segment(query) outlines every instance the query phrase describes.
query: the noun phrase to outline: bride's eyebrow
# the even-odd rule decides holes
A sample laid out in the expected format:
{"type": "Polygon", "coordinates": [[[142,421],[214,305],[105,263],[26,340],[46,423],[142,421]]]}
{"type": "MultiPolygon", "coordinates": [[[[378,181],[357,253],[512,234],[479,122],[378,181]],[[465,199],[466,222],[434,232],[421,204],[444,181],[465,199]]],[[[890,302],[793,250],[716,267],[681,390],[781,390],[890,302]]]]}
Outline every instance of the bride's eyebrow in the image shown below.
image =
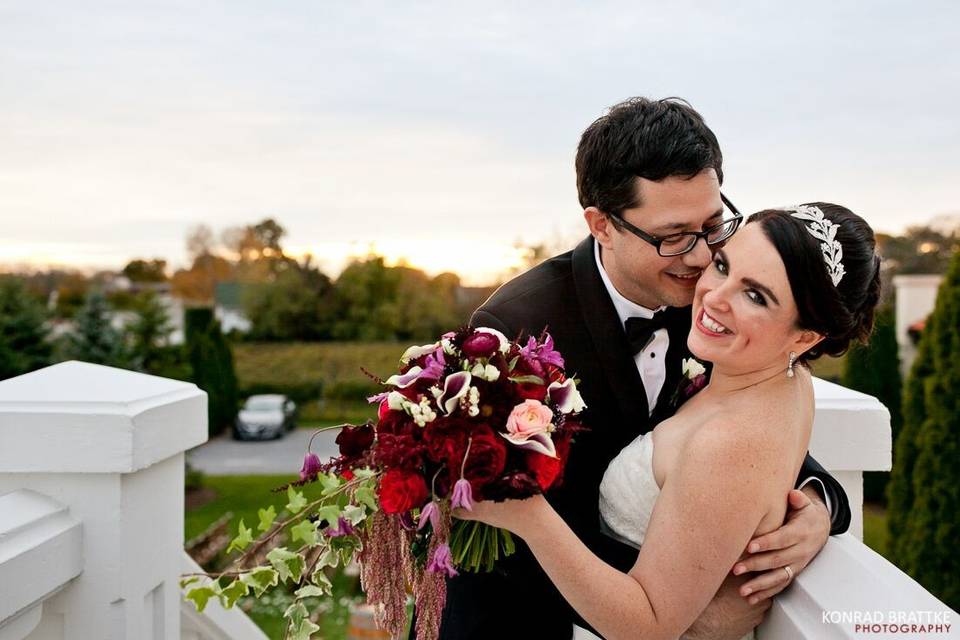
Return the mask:
{"type": "Polygon", "coordinates": [[[742,278],[741,281],[746,285],[760,291],[766,295],[778,306],[781,306],[777,298],[769,288],[762,284],[751,278],[742,278]]]}
{"type": "MultiPolygon", "coordinates": [[[[745,285],[760,291],[766,295],[778,306],[780,306],[779,300],[770,289],[766,286],[751,278],[741,278],[741,282],[745,285]]],[[[730,261],[726,253],[721,249],[717,251],[717,256],[727,265],[728,273],[730,268],[730,261]]]]}

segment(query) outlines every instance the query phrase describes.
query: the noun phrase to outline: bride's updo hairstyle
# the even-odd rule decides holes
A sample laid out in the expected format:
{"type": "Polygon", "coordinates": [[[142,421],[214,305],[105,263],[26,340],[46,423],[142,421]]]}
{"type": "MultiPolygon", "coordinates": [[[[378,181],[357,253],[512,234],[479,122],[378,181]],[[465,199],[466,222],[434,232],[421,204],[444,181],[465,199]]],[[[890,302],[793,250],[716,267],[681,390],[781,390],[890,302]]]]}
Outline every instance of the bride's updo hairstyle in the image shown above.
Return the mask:
{"type": "Polygon", "coordinates": [[[779,254],[784,264],[799,315],[798,324],[800,329],[813,331],[824,336],[823,340],[798,358],[798,362],[811,361],[823,355],[836,356],[843,354],[854,339],[866,343],[873,329],[875,307],[879,301],[881,286],[879,257],[875,251],[874,231],[863,219],[844,207],[832,203],[814,202],[795,208],[763,210],[750,216],[746,223],[758,223],[779,254]],[[815,208],[822,212],[824,219],[835,225],[835,238],[842,250],[842,275],[835,286],[834,280],[838,274],[837,266],[831,267],[820,240],[810,233],[810,227],[818,225],[793,214],[806,208],[815,208]]]}

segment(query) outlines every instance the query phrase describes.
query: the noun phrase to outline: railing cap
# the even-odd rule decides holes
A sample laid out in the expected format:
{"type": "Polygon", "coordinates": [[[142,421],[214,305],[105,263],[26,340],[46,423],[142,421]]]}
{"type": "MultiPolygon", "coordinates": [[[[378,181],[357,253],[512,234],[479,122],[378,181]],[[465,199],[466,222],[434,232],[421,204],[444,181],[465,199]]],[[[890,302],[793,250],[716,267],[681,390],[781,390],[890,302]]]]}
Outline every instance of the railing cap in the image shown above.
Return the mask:
{"type": "Polygon", "coordinates": [[[132,472],[202,443],[207,439],[206,394],[193,384],[90,363],[69,361],[0,382],[0,472],[132,472]]]}
{"type": "Polygon", "coordinates": [[[891,466],[892,446],[889,410],[876,398],[818,378],[813,379],[816,407],[814,426],[809,449],[814,458],[829,470],[889,470],[891,466]]]}

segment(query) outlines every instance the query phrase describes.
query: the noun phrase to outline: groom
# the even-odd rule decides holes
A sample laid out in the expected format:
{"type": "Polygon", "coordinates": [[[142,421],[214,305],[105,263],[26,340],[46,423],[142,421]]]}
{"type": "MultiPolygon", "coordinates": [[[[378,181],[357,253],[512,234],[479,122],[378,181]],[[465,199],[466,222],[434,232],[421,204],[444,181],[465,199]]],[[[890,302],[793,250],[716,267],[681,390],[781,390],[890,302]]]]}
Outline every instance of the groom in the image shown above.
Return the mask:
{"type": "MultiPolygon", "coordinates": [[[[607,562],[626,572],[633,564],[638,552],[602,534],[599,525],[599,487],[605,468],[623,447],[676,412],[673,394],[682,381],[681,360],[690,356],[686,346],[695,284],[722,240],[722,222],[737,214],[721,195],[722,157],[716,138],[698,113],[683,101],[635,98],[616,105],[583,133],[576,156],[577,187],[590,235],[572,251],[552,258],[504,285],[474,313],[470,324],[498,329],[510,338],[538,334],[547,328],[565,359],[566,371],[582,380],[580,389],[588,408],[583,420],[591,430],[577,435],[561,486],[548,494],[548,499],[585,544],[607,562]],[[710,230],[714,232],[659,241],[669,234],[710,230]]],[[[812,560],[830,534],[845,532],[851,515],[842,487],[808,455],[798,480],[804,493],[791,492],[789,512],[784,527],[753,542],[719,593],[688,632],[690,638],[739,638],[760,621],[773,596],[812,560]]],[[[574,621],[586,626],[562,598],[521,540],[515,553],[489,574],[463,573],[449,580],[440,636],[446,640],[497,640],[522,639],[569,640],[574,621]]]]}

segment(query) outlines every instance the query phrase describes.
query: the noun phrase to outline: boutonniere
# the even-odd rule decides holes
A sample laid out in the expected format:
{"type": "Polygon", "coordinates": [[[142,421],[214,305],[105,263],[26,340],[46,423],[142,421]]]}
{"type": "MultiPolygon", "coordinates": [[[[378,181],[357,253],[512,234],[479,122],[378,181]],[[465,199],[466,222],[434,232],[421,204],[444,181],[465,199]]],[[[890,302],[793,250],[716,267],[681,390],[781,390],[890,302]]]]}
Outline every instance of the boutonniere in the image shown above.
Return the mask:
{"type": "Polygon", "coordinates": [[[707,382],[706,369],[702,363],[692,357],[682,360],[682,376],[674,393],[671,400],[671,404],[676,408],[705,387],[707,382]]]}

